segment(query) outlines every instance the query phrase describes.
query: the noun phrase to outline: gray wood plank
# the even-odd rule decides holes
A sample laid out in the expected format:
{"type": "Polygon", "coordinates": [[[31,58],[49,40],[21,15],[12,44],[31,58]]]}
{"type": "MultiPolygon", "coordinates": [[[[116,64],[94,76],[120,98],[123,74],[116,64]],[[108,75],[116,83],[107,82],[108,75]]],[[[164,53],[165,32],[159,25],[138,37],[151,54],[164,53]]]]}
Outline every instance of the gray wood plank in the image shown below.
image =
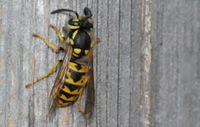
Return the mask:
{"type": "Polygon", "coordinates": [[[199,65],[200,59],[199,55],[200,51],[200,45],[199,41],[200,27],[199,13],[200,1],[193,1],[189,4],[187,0],[179,2],[180,16],[178,27],[181,30],[177,33],[178,35],[178,68],[178,89],[177,91],[178,101],[177,105],[178,109],[178,119],[177,126],[193,126],[197,127],[200,126],[200,93],[200,83],[199,85],[200,78],[199,73],[200,75],[199,65]],[[189,7],[185,5],[189,5],[191,7],[189,7]]]}
{"type": "Polygon", "coordinates": [[[108,2],[102,1],[98,1],[97,14],[97,18],[98,22],[97,27],[96,29],[98,33],[97,34],[101,41],[97,46],[96,50],[97,54],[96,59],[96,121],[97,125],[95,126],[100,127],[107,126],[107,114],[108,116],[107,110],[108,102],[107,98],[108,92],[108,82],[107,84],[108,78],[108,72],[107,68],[104,67],[109,65],[108,64],[107,58],[108,60],[108,46],[109,42],[108,37],[108,29],[102,29],[104,28],[108,28],[108,16],[109,18],[108,9],[108,2]]]}
{"type": "Polygon", "coordinates": [[[106,115],[107,113],[106,121],[105,121],[107,126],[117,126],[118,124],[118,117],[119,109],[118,104],[119,98],[118,94],[119,90],[119,47],[120,49],[119,44],[120,27],[119,16],[120,11],[119,8],[119,0],[111,0],[110,2],[109,0],[108,6],[109,10],[108,11],[109,16],[108,19],[108,50],[106,55],[108,56],[107,67],[107,74],[108,72],[107,79],[107,94],[106,98],[107,104],[107,108],[106,115]]]}
{"type": "MultiPolygon", "coordinates": [[[[51,127],[121,127],[147,127],[151,126],[160,127],[200,127],[200,87],[199,83],[200,79],[199,61],[200,47],[199,39],[200,29],[200,18],[199,11],[200,3],[198,0],[186,1],[172,0],[154,1],[144,0],[140,1],[134,0],[129,1],[115,0],[106,1],[92,0],[82,1],[78,0],[74,1],[66,0],[61,1],[29,0],[2,0],[0,3],[0,101],[0,127],[42,127],[46,126],[51,127]],[[55,116],[49,120],[47,103],[57,73],[55,73],[27,89],[25,89],[24,85],[47,73],[58,59],[62,59],[64,53],[55,51],[48,47],[41,39],[31,37],[33,33],[41,35],[54,45],[61,45],[55,31],[48,27],[51,23],[61,30],[66,21],[66,15],[50,15],[50,11],[60,8],[68,8],[78,11],[82,16],[85,5],[93,11],[94,29],[94,38],[100,37],[101,41],[94,49],[94,70],[96,99],[94,113],[91,119],[86,121],[77,110],[77,103],[66,108],[59,108],[55,116]]],[[[85,92],[80,106],[84,107],[85,92]]]]}
{"type": "Polygon", "coordinates": [[[156,1],[156,4],[152,4],[152,12],[154,20],[153,25],[154,31],[152,31],[152,38],[153,46],[152,57],[152,89],[151,116],[151,120],[152,126],[167,127],[165,126],[180,127],[185,127],[192,126],[196,127],[200,126],[199,121],[199,95],[199,71],[198,67],[199,57],[199,39],[199,13],[198,15],[199,7],[199,1],[180,1],[156,1]]]}
{"type": "Polygon", "coordinates": [[[132,83],[130,81],[130,71],[131,62],[130,64],[131,54],[131,46],[130,46],[132,42],[131,41],[131,4],[132,6],[131,1],[120,1],[119,6],[119,16],[120,14],[119,21],[120,26],[119,31],[119,46],[118,57],[119,61],[118,70],[119,71],[118,78],[118,104],[117,102],[118,108],[118,115],[117,113],[118,118],[117,121],[119,122],[116,124],[124,127],[128,127],[131,126],[129,122],[130,102],[131,95],[130,97],[132,83]]]}
{"type": "MultiPolygon", "coordinates": [[[[8,86],[3,84],[9,84],[8,81],[4,75],[8,75],[8,70],[7,72],[6,66],[8,61],[7,59],[3,59],[3,57],[7,58],[8,56],[8,54],[6,52],[7,49],[6,46],[9,46],[2,43],[6,41],[6,35],[8,34],[7,30],[7,26],[6,24],[7,20],[7,16],[8,6],[3,6],[3,4],[6,5],[9,3],[6,1],[2,1],[0,7],[0,15],[1,13],[0,20],[0,34],[1,32],[0,39],[1,39],[0,48],[1,53],[0,54],[0,74],[1,72],[0,79],[0,94],[1,92],[0,101],[1,105],[0,106],[0,116],[1,114],[0,120],[3,121],[8,121],[6,112],[8,111],[7,108],[8,101],[6,97],[9,95],[7,94],[6,94],[8,90],[7,91],[8,86]]],[[[7,126],[7,122],[2,122],[1,121],[0,126],[7,126]]]]}
{"type": "Polygon", "coordinates": [[[129,102],[130,106],[129,119],[129,125],[130,127],[133,126],[138,127],[140,126],[141,108],[141,82],[142,78],[141,77],[142,73],[141,70],[142,66],[141,55],[141,42],[142,42],[141,19],[142,12],[141,11],[142,9],[141,4],[142,6],[142,1],[132,0],[131,9],[131,41],[130,48],[131,46],[131,51],[130,58],[131,56],[130,63],[131,63],[130,70],[130,79],[129,79],[131,84],[130,89],[130,98],[129,102]]]}

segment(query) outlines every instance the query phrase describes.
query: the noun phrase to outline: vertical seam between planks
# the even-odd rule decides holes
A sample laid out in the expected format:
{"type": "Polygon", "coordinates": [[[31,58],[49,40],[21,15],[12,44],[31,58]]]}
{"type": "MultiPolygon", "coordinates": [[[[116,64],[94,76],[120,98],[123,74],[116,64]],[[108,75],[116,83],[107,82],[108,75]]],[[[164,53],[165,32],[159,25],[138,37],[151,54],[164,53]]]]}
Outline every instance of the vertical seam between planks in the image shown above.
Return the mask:
{"type": "Polygon", "coordinates": [[[151,15],[150,6],[151,2],[150,0],[146,0],[145,5],[145,24],[144,28],[145,26],[144,32],[145,32],[144,36],[145,38],[144,42],[145,40],[144,46],[145,44],[144,51],[144,65],[145,79],[144,79],[146,82],[144,88],[145,86],[144,97],[144,103],[145,109],[143,110],[147,110],[145,112],[144,121],[145,119],[144,124],[145,127],[149,127],[150,125],[150,106],[151,102],[150,93],[151,86],[150,82],[151,64],[151,15]]]}
{"type": "MultiPolygon", "coordinates": [[[[142,50],[142,45],[144,38],[143,33],[144,35],[144,27],[143,29],[144,25],[144,0],[142,0],[141,3],[141,34],[140,32],[141,36],[141,42],[140,47],[141,45],[141,49],[140,54],[141,52],[140,57],[140,61],[143,67],[143,64],[142,53],[143,55],[142,50]]],[[[139,104],[140,102],[139,113],[139,117],[140,125],[139,123],[140,127],[142,122],[141,120],[142,120],[141,116],[142,118],[142,113],[141,113],[143,108],[142,101],[143,88],[142,83],[143,80],[141,79],[143,79],[142,74],[142,70],[143,72],[142,67],[140,67],[140,100],[139,104]]]]}
{"type": "Polygon", "coordinates": [[[118,75],[117,80],[118,78],[117,87],[117,127],[119,127],[119,118],[120,120],[119,113],[119,106],[120,102],[119,95],[120,90],[119,92],[120,87],[119,89],[120,76],[120,72],[119,74],[120,70],[120,22],[121,18],[120,18],[121,4],[121,0],[119,0],[119,9],[118,16],[119,14],[118,25],[119,29],[118,34],[119,35],[118,38],[118,75]]]}
{"type": "MultiPolygon", "coordinates": [[[[108,124],[108,112],[109,112],[108,108],[109,110],[108,105],[108,55],[106,55],[106,68],[107,66],[106,75],[106,90],[107,88],[106,95],[106,124],[108,124]]],[[[109,4],[107,4],[107,28],[109,28],[109,23],[108,23],[110,18],[109,13],[109,4]]],[[[109,35],[108,37],[109,31],[106,38],[107,38],[107,48],[109,47],[109,37],[108,39],[109,35]]],[[[106,54],[108,54],[108,49],[107,49],[106,54]]]]}
{"type": "MultiPolygon", "coordinates": [[[[48,40],[50,40],[50,36],[51,38],[50,33],[50,29],[49,25],[50,21],[50,14],[48,14],[48,22],[47,33],[48,40]]],[[[48,105],[49,101],[49,95],[50,97],[49,93],[50,93],[48,88],[49,84],[48,86],[49,82],[49,80],[47,80],[47,85],[46,86],[47,92],[46,90],[47,94],[46,93],[47,97],[46,95],[47,101],[46,100],[47,104],[48,105]]],[[[48,13],[50,12],[51,5],[51,1],[50,0],[46,0],[48,1],[48,13]]],[[[49,106],[46,106],[47,110],[46,115],[46,121],[48,121],[49,107],[49,106]]],[[[50,64],[49,63],[49,50],[47,50],[48,54],[47,55],[47,59],[48,63],[47,61],[47,66],[48,68],[50,64]]],[[[45,125],[48,126],[48,123],[45,125]]],[[[54,57],[55,59],[55,56],[54,57]]]]}
{"type": "MultiPolygon", "coordinates": [[[[31,126],[35,126],[35,107],[34,103],[35,95],[35,90],[33,85],[33,103],[32,101],[33,105],[33,115],[29,114],[34,117],[29,119],[34,119],[32,120],[34,121],[30,120],[33,121],[30,123],[34,124],[31,126]]],[[[32,2],[35,3],[34,10],[34,18],[35,24],[34,22],[36,28],[37,24],[36,19],[37,21],[36,16],[36,9],[37,5],[38,1],[37,3],[38,0],[36,2],[32,2]]],[[[33,47],[33,53],[35,57],[35,44],[33,47]]],[[[35,76],[33,73],[33,81],[35,76]]],[[[36,40],[35,38],[34,41],[36,40]]],[[[35,72],[35,67],[34,70],[35,72]]],[[[30,108],[29,107],[29,109],[30,109],[30,108]]]]}
{"type": "Polygon", "coordinates": [[[142,54],[141,57],[141,61],[143,64],[143,68],[141,68],[141,76],[140,93],[141,97],[140,102],[140,120],[142,126],[147,127],[151,126],[150,125],[150,103],[151,105],[150,96],[150,92],[151,86],[150,82],[151,64],[151,16],[150,7],[151,1],[149,0],[142,0],[141,17],[141,34],[142,38],[141,43],[142,54]],[[141,120],[145,120],[143,121],[141,121],[141,120]]]}
{"type": "Polygon", "coordinates": [[[131,0],[130,16],[130,29],[131,27],[130,31],[131,29],[130,38],[130,50],[131,48],[130,53],[130,62],[129,60],[130,64],[129,67],[131,71],[130,71],[129,75],[129,79],[131,79],[132,81],[129,81],[130,85],[129,83],[130,90],[129,97],[129,121],[128,119],[129,124],[128,122],[129,127],[131,126],[131,101],[132,87],[134,86],[132,86],[133,80],[131,77],[132,76],[131,73],[133,64],[131,67],[132,59],[132,50],[133,44],[131,43],[133,42],[132,39],[133,41],[132,37],[133,33],[132,35],[133,31],[132,22],[132,16],[133,14],[132,13],[133,1],[131,0]]]}
{"type": "MultiPolygon", "coordinates": [[[[50,30],[49,26],[50,20],[50,13],[49,15],[50,9],[50,0],[46,0],[46,3],[47,9],[46,13],[48,13],[46,19],[47,25],[47,29],[46,27],[47,31],[47,35],[48,41],[50,40],[49,36],[50,30]]],[[[48,77],[46,80],[46,92],[45,90],[46,94],[46,100],[47,98],[46,103],[47,105],[48,103],[49,94],[47,93],[49,93],[48,88],[49,84],[48,86],[49,82],[48,77]]],[[[46,55],[46,62],[45,60],[46,64],[47,70],[50,64],[49,63],[49,50],[47,50],[46,55]]],[[[46,115],[46,120],[47,122],[48,120],[48,114],[49,112],[48,111],[49,107],[47,106],[44,107],[47,109],[46,112],[45,117],[46,115]]],[[[47,127],[48,125],[48,124],[46,121],[46,123],[45,123],[47,127]]],[[[47,71],[48,73],[48,70],[47,71]]]]}
{"type": "MultiPolygon", "coordinates": [[[[177,86],[176,91],[176,112],[177,110],[176,115],[176,127],[179,127],[179,121],[178,123],[179,115],[179,98],[178,93],[179,95],[178,91],[179,93],[179,66],[177,65],[181,65],[179,63],[179,42],[177,38],[176,39],[176,77],[177,75],[176,80],[176,86],[177,84],[176,88],[177,86]]],[[[176,35],[179,36],[178,33],[179,35],[179,31],[180,29],[176,29],[177,31],[176,30],[176,35]]],[[[179,21],[179,17],[178,19],[177,24],[178,24],[178,28],[179,28],[180,24],[179,26],[180,23],[178,21],[179,21]]],[[[176,5],[180,7],[180,3],[178,0],[178,5],[176,5]]],[[[180,17],[180,10],[178,10],[179,15],[180,17]]]]}
{"type": "MultiPolygon", "coordinates": [[[[96,75],[96,86],[95,84],[96,91],[95,92],[96,96],[95,94],[96,108],[95,106],[96,114],[96,126],[98,126],[98,120],[97,115],[98,117],[97,112],[98,114],[97,108],[98,104],[97,106],[97,96],[96,98],[97,94],[97,89],[98,91],[97,86],[97,81],[98,75],[97,77],[98,73],[98,58],[97,60],[98,56],[98,48],[96,48],[96,73],[95,71],[96,75]]],[[[96,35],[98,38],[98,11],[99,7],[98,9],[99,1],[97,0],[97,4],[96,2],[97,6],[96,13],[97,14],[96,19],[96,35]]]]}
{"type": "MultiPolygon", "coordinates": [[[[3,50],[4,48],[3,53],[4,58],[3,63],[3,69],[5,75],[7,75],[3,77],[3,80],[5,80],[5,84],[7,83],[9,84],[6,84],[10,86],[9,81],[10,76],[9,73],[10,75],[10,67],[8,67],[10,63],[8,62],[10,62],[9,58],[10,56],[10,52],[8,51],[10,48],[8,44],[8,43],[12,43],[10,42],[6,42],[10,40],[9,38],[7,39],[6,40],[6,36],[9,36],[9,34],[10,33],[6,32],[5,33],[4,41],[1,42],[5,43],[3,45],[3,50]],[[7,76],[9,75],[9,77],[7,76]]],[[[9,104],[9,97],[10,93],[9,88],[11,87],[5,87],[5,93],[3,94],[1,94],[4,98],[5,96],[4,107],[2,108],[6,108],[3,110],[6,112],[4,116],[5,120],[8,120],[9,118],[9,112],[10,114],[9,109],[10,105],[9,104]]],[[[11,3],[9,0],[7,4],[8,6],[7,10],[6,10],[8,14],[5,16],[6,18],[6,20],[4,20],[8,23],[5,23],[5,30],[10,31],[10,26],[8,25],[10,25],[9,21],[10,23],[9,16],[7,15],[10,14],[11,8],[10,8],[11,3]]],[[[9,126],[9,121],[6,121],[4,125],[7,126],[9,126]]]]}

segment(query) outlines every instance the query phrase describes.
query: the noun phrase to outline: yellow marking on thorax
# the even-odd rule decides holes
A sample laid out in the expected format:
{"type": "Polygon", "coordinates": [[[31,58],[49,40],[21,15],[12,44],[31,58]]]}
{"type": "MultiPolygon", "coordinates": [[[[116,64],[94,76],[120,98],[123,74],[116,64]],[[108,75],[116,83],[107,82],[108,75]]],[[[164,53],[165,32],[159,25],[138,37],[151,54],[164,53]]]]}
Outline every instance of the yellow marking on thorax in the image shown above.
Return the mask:
{"type": "MultiPolygon", "coordinates": [[[[87,30],[85,30],[88,34],[91,40],[92,43],[93,39],[92,32],[87,30]]],[[[93,47],[93,44],[91,43],[90,47],[93,47]]]]}
{"type": "Polygon", "coordinates": [[[69,44],[74,45],[74,41],[70,38],[68,36],[67,40],[67,44],[71,43],[69,44]]]}
{"type": "Polygon", "coordinates": [[[76,36],[79,30],[77,30],[73,33],[72,38],[73,40],[76,36]]]}
{"type": "Polygon", "coordinates": [[[74,48],[74,52],[77,54],[79,54],[81,51],[82,50],[78,48],[74,48]]]}
{"type": "Polygon", "coordinates": [[[85,54],[88,54],[89,50],[85,50],[85,54]]]}
{"type": "Polygon", "coordinates": [[[81,77],[79,81],[75,82],[73,80],[71,77],[71,73],[69,72],[67,72],[68,79],[67,77],[65,80],[65,82],[78,86],[84,86],[87,82],[89,78],[90,77],[85,75],[81,76],[81,77]]]}
{"type": "Polygon", "coordinates": [[[73,56],[78,57],[80,56],[74,53],[71,53],[73,54],[73,56]]]}
{"type": "Polygon", "coordinates": [[[88,34],[90,36],[91,42],[93,39],[92,32],[87,30],[85,30],[88,34]]]}

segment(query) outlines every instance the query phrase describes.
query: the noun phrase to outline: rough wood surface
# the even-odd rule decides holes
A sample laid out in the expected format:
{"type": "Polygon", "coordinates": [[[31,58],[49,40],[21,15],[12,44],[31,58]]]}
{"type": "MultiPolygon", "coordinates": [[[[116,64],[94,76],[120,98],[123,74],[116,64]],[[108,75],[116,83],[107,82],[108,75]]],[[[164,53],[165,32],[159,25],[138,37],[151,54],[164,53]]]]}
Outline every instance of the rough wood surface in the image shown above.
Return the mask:
{"type": "MultiPolygon", "coordinates": [[[[140,0],[110,0],[106,1],[100,0],[89,0],[85,1],[77,0],[64,0],[60,1],[40,0],[1,0],[0,3],[0,122],[0,127],[151,127],[200,127],[200,39],[200,0],[140,0]],[[57,60],[62,59],[64,54],[61,52],[57,52],[47,47],[45,43],[38,39],[32,37],[33,32],[41,35],[55,45],[61,45],[55,32],[48,26],[51,24],[57,26],[60,30],[65,23],[66,16],[62,15],[50,15],[50,11],[60,8],[66,8],[77,10],[81,15],[83,10],[86,6],[92,9],[94,22],[94,34],[95,38],[99,37],[101,41],[94,49],[94,68],[96,100],[93,117],[89,120],[85,121],[77,109],[77,102],[72,106],[58,110],[53,119],[48,119],[48,111],[47,104],[50,92],[57,74],[55,73],[31,87],[26,89],[24,85],[45,74],[54,65],[57,60]]],[[[83,96],[82,107],[84,104],[84,98],[83,96]]]]}

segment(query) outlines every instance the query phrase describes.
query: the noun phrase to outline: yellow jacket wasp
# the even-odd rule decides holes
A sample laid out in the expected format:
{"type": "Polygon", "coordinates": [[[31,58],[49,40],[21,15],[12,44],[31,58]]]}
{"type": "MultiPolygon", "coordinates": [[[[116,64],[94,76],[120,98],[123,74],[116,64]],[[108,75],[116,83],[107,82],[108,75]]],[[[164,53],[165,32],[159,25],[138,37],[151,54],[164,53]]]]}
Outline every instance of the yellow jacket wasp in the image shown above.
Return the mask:
{"type": "MultiPolygon", "coordinates": [[[[64,12],[71,12],[75,14],[77,18],[72,18],[68,21],[68,25],[70,30],[67,33],[67,37],[64,39],[58,29],[52,25],[49,26],[54,29],[58,35],[61,42],[66,44],[66,51],[65,55],[63,59],[56,62],[56,63],[47,74],[26,85],[26,88],[32,85],[42,79],[52,74],[53,70],[60,64],[62,64],[60,69],[58,73],[53,87],[50,95],[49,104],[49,113],[52,115],[57,107],[63,107],[67,106],[71,104],[78,99],[78,109],[84,117],[89,118],[91,115],[93,110],[95,97],[94,94],[94,87],[93,64],[93,46],[101,40],[99,38],[94,42],[92,34],[93,24],[88,19],[92,17],[92,13],[90,9],[86,7],[84,10],[84,17],[79,17],[78,12],[68,9],[59,9],[50,13],[53,14],[64,12]],[[85,111],[82,111],[80,107],[80,102],[83,91],[87,83],[87,94],[85,107],[85,111]]],[[[63,48],[54,46],[48,42],[45,38],[34,33],[33,36],[41,39],[50,47],[56,50],[60,50],[63,48]]]]}

